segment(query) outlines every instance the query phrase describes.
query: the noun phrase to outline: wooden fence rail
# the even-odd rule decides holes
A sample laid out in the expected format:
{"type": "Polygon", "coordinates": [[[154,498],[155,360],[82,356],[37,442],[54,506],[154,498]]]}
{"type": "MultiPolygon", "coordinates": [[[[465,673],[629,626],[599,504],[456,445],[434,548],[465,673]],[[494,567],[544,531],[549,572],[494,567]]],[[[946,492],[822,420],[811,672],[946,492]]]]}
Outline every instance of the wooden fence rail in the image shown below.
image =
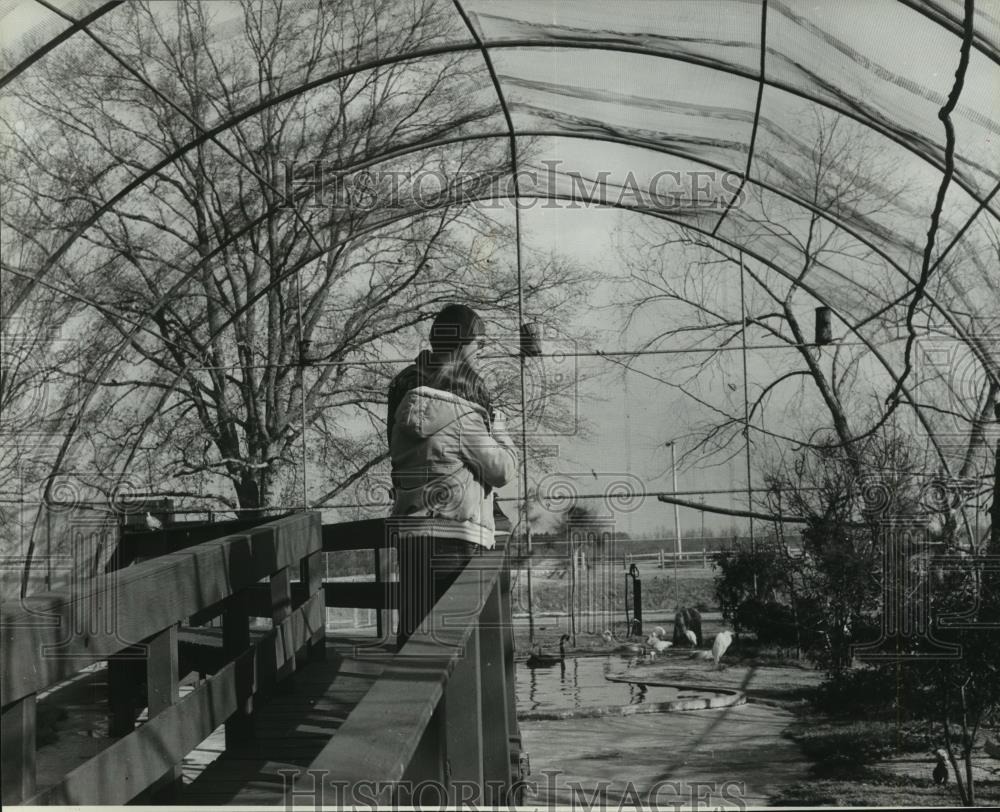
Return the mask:
{"type": "Polygon", "coordinates": [[[319,513],[299,513],[224,538],[210,541],[96,578],[74,594],[48,593],[0,604],[3,650],[2,677],[2,798],[4,804],[124,804],[149,788],[177,779],[177,764],[224,721],[228,738],[242,734],[255,702],[265,699],[280,679],[294,670],[296,655],[323,655],[324,605],[321,565],[322,545],[319,513]],[[135,697],[119,695],[111,708],[111,726],[124,735],[100,753],[66,773],[60,782],[38,793],[35,778],[36,695],[91,665],[108,660],[109,687],[129,695],[135,666],[143,665],[148,722],[135,728],[135,697]],[[183,699],[178,697],[178,624],[213,607],[222,607],[224,665],[183,699]],[[250,645],[250,594],[261,580],[268,579],[272,628],[250,645]],[[305,587],[296,600],[290,588],[292,570],[296,568],[305,587]]]}
{"type": "MultiPolygon", "coordinates": [[[[723,554],[724,550],[687,550],[680,553],[670,550],[660,549],[654,552],[642,553],[625,553],[622,558],[623,568],[627,570],[631,564],[644,562],[653,563],[659,570],[673,567],[675,560],[679,567],[696,567],[707,568],[723,554]]],[[[792,556],[801,556],[801,549],[796,547],[787,547],[787,553],[792,556]]]]}
{"type": "MultiPolygon", "coordinates": [[[[369,803],[406,805],[424,803],[455,805],[466,803],[501,805],[516,797],[520,741],[515,712],[513,638],[510,620],[510,586],[503,548],[478,554],[437,604],[425,622],[387,666],[377,682],[314,761],[308,771],[321,771],[330,785],[348,787],[359,794],[338,800],[340,804],[369,803]]],[[[406,542],[393,537],[389,546],[406,542]]]]}
{"type": "Polygon", "coordinates": [[[188,534],[157,542],[165,553],[151,560],[106,573],[74,594],[47,593],[0,605],[3,644],[2,727],[4,804],[121,804],[148,797],[179,780],[179,765],[187,754],[224,723],[227,750],[253,737],[253,712],[308,656],[320,658],[325,648],[325,606],[369,607],[379,610],[379,637],[356,655],[389,659],[379,679],[311,765],[353,789],[368,781],[379,785],[378,798],[399,803],[420,802],[420,784],[449,792],[449,803],[479,802],[499,805],[516,798],[520,741],[515,712],[513,638],[510,622],[510,582],[503,547],[478,555],[434,608],[426,625],[393,658],[388,619],[399,601],[397,583],[389,577],[389,552],[405,540],[405,529],[376,519],[321,527],[319,513],[298,513],[199,544],[188,534]],[[36,695],[103,660],[108,662],[109,730],[119,739],[39,792],[35,780],[36,695]],[[374,549],[375,582],[323,582],[325,552],[374,549]],[[190,668],[209,676],[181,699],[177,683],[190,668]],[[270,630],[250,629],[253,616],[271,618],[270,630]],[[194,628],[221,616],[222,628],[194,628]],[[148,707],[148,721],[136,727],[140,708],[148,707]]]}

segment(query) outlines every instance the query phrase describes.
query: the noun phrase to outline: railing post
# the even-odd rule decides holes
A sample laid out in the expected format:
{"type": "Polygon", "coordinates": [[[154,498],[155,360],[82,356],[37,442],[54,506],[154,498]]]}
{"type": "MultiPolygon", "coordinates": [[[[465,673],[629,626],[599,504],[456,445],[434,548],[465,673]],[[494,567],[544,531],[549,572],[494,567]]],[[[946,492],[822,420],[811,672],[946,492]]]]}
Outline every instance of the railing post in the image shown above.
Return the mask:
{"type": "MultiPolygon", "coordinates": [[[[509,570],[504,566],[496,585],[486,602],[480,620],[480,664],[482,707],[482,771],[485,787],[501,785],[509,790],[515,770],[512,759],[520,755],[521,743],[514,706],[514,681],[513,636],[509,621],[509,570]]],[[[481,798],[482,805],[505,805],[506,798],[481,798]]]]}
{"type": "MultiPolygon", "coordinates": [[[[324,589],[323,583],[324,567],[324,552],[320,550],[302,559],[300,565],[300,579],[305,587],[306,601],[316,593],[324,589]]],[[[315,661],[325,659],[326,611],[324,607],[321,626],[314,631],[308,644],[308,658],[315,661]]]]}
{"type": "MultiPolygon", "coordinates": [[[[284,567],[271,575],[269,579],[272,627],[275,628],[292,613],[292,600],[290,568],[284,567]]],[[[284,650],[285,662],[276,675],[276,684],[289,677],[296,668],[295,652],[284,650]]],[[[282,689],[287,690],[293,686],[288,678],[282,689]]],[[[281,641],[285,643],[284,636],[281,641]]]]}
{"type": "Polygon", "coordinates": [[[446,752],[444,714],[444,702],[440,701],[434,710],[412,759],[404,772],[402,781],[395,790],[394,806],[430,806],[424,794],[429,787],[435,789],[432,805],[443,807],[447,806],[447,797],[442,797],[441,788],[448,789],[449,779],[446,769],[446,752]]]}
{"type": "Polygon", "coordinates": [[[145,704],[140,701],[141,688],[145,680],[144,676],[146,649],[140,645],[126,647],[117,654],[108,658],[107,673],[107,689],[109,716],[109,735],[113,737],[125,736],[133,730],[141,708],[145,704]]]}
{"type": "Polygon", "coordinates": [[[445,744],[450,788],[449,804],[458,807],[472,803],[477,807],[485,804],[485,797],[468,797],[466,789],[469,784],[475,784],[482,793],[483,779],[483,727],[484,721],[479,630],[474,628],[468,639],[462,658],[456,664],[446,687],[444,713],[445,744]],[[459,786],[456,782],[464,782],[466,787],[459,786]]]}
{"type": "Polygon", "coordinates": [[[2,757],[2,801],[4,806],[19,804],[34,795],[36,790],[36,766],[35,762],[36,740],[36,694],[30,694],[2,708],[0,719],[0,753],[2,757]]]}
{"type": "Polygon", "coordinates": [[[382,585],[386,598],[384,606],[376,610],[376,631],[377,639],[382,640],[392,636],[392,610],[398,609],[392,597],[393,593],[391,587],[393,571],[391,549],[389,545],[389,533],[387,529],[384,543],[380,546],[374,547],[374,558],[376,581],[382,585]]]}
{"type": "MultiPolygon", "coordinates": [[[[252,657],[241,657],[235,675],[235,684],[237,709],[225,723],[225,745],[227,749],[246,743],[253,733],[252,721],[250,716],[254,682],[254,661],[252,657]]],[[[226,661],[238,660],[250,647],[248,599],[246,590],[241,590],[226,599],[223,615],[223,656],[226,661]]]]}
{"type": "Polygon", "coordinates": [[[504,709],[507,715],[507,784],[508,790],[521,777],[520,766],[522,757],[527,759],[521,739],[521,730],[517,723],[517,701],[515,693],[514,650],[514,628],[510,611],[510,571],[505,562],[501,567],[498,582],[501,640],[503,647],[503,672],[506,691],[501,694],[506,700],[504,709]]]}
{"type": "MultiPolygon", "coordinates": [[[[148,718],[152,718],[178,701],[178,654],[177,625],[172,625],[147,641],[147,674],[148,718]]],[[[166,792],[169,798],[180,784],[182,773],[180,765],[175,765],[166,772],[163,777],[151,786],[149,792],[166,792]]]]}

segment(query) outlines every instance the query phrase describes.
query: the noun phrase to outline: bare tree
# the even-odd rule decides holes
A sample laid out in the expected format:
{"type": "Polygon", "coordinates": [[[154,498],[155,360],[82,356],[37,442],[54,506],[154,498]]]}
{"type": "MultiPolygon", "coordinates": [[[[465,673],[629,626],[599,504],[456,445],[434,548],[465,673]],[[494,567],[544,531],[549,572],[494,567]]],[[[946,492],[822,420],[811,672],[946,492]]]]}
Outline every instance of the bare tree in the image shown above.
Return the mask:
{"type": "Polygon", "coordinates": [[[558,262],[538,263],[519,292],[511,262],[473,255],[473,237],[486,233],[503,245],[513,235],[491,211],[466,205],[509,170],[504,140],[456,140],[496,115],[493,97],[476,94],[482,60],[454,53],[408,62],[404,56],[439,42],[456,22],[430,2],[286,4],[277,0],[244,0],[217,12],[210,3],[180,2],[168,12],[156,3],[128,3],[92,27],[93,39],[64,44],[13,86],[9,117],[19,171],[5,178],[18,204],[4,213],[9,237],[25,248],[4,270],[17,285],[4,306],[17,313],[37,302],[42,284],[65,291],[86,356],[77,383],[87,395],[73,447],[97,473],[127,472],[137,486],[251,510],[302,499],[304,466],[315,472],[307,500],[321,505],[353,484],[385,456],[379,429],[386,381],[397,370],[383,362],[410,347],[421,327],[445,301],[465,300],[497,318],[515,311],[519,294],[556,319],[567,306],[566,286],[577,277],[558,262]]]}

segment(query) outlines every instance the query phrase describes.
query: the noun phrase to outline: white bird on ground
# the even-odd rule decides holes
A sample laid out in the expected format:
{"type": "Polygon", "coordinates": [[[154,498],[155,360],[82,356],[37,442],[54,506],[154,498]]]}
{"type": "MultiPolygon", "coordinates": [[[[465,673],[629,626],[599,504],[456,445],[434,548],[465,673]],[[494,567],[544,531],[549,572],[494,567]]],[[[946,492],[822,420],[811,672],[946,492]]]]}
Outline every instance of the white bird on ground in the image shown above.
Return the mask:
{"type": "Polygon", "coordinates": [[[720,660],[732,643],[733,639],[732,631],[724,630],[717,634],[713,643],[712,652],[712,657],[715,663],[716,667],[720,667],[720,660]]]}
{"type": "Polygon", "coordinates": [[[687,639],[693,647],[697,647],[698,643],[697,635],[694,631],[690,629],[685,629],[684,634],[687,639]]]}
{"type": "Polygon", "coordinates": [[[947,754],[943,749],[939,749],[934,753],[937,760],[936,765],[932,773],[932,776],[935,784],[948,784],[949,772],[947,761],[947,754]]]}
{"type": "Polygon", "coordinates": [[[656,630],[647,638],[646,645],[650,647],[654,653],[661,654],[665,652],[673,646],[672,642],[660,639],[659,633],[656,630]]]}
{"type": "Polygon", "coordinates": [[[149,512],[147,511],[145,515],[145,522],[147,527],[151,530],[159,530],[163,528],[163,523],[149,512]]]}

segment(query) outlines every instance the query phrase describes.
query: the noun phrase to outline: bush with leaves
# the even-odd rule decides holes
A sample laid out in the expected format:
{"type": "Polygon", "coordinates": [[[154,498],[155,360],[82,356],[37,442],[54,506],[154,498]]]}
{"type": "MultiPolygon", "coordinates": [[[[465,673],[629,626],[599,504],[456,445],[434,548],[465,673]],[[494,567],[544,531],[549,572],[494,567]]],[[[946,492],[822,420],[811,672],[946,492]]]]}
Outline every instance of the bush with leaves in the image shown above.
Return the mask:
{"type": "Polygon", "coordinates": [[[745,631],[753,633],[759,641],[791,645],[796,643],[794,597],[796,593],[794,582],[798,574],[799,565],[784,546],[773,540],[765,540],[752,545],[737,541],[734,546],[721,552],[714,561],[716,569],[715,594],[724,620],[731,624],[737,632],[745,631]]]}

